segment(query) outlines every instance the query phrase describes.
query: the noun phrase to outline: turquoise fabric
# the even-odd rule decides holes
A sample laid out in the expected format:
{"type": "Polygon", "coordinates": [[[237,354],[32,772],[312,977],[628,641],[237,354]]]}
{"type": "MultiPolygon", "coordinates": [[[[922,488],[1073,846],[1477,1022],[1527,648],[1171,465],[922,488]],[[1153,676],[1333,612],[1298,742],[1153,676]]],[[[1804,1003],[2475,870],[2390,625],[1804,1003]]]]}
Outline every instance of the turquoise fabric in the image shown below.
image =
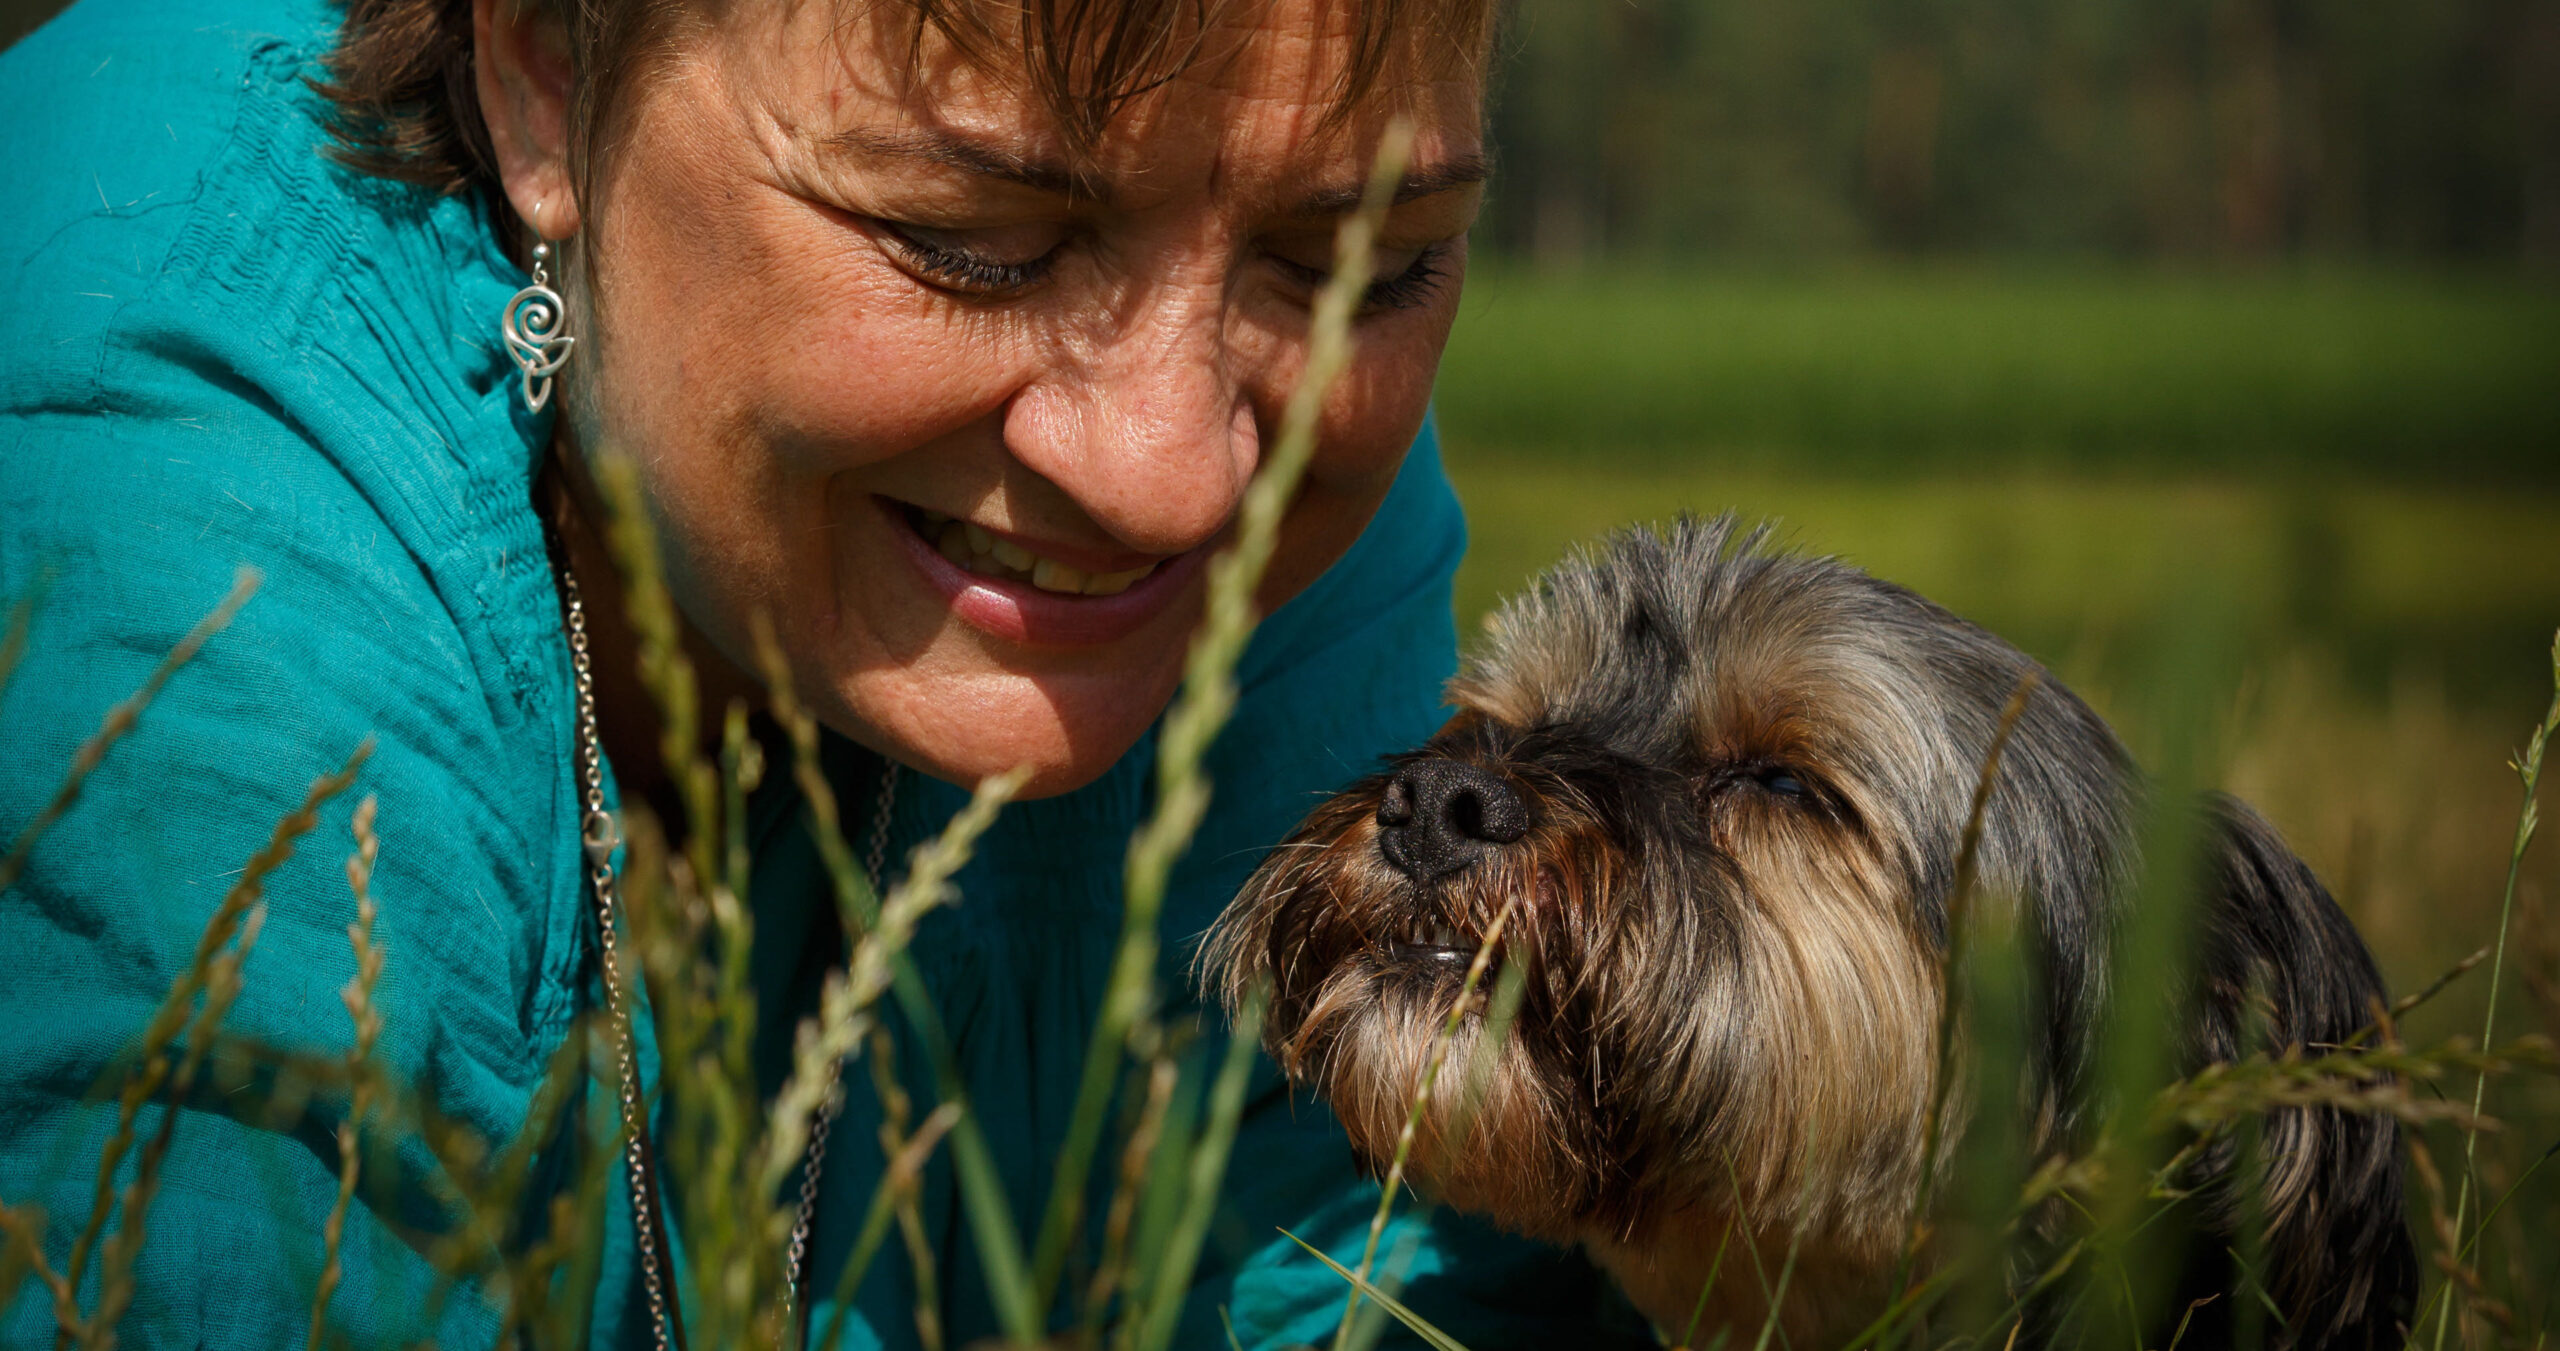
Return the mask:
{"type": "MultiPolygon", "coordinates": [[[[264,586],[110,753],[0,908],[0,1197],[43,1206],[55,1262],[88,1209],[96,1155],[114,1116],[93,1087],[127,1050],[231,878],[313,780],[372,739],[360,782],[267,886],[267,915],[230,1028],[275,1046],[338,1055],[351,1036],[336,993],[351,971],[342,862],[354,798],[379,798],[383,1061],[484,1139],[513,1136],[546,1060],[594,990],[575,839],[567,660],[529,483],[545,427],[516,401],[493,321],[522,278],[495,246],[484,203],[356,178],[325,159],[313,78],[338,14],[316,0],[89,0],[0,58],[13,201],[0,219],[0,596],[44,590],[27,657],[0,698],[0,840],[35,818],[83,739],[249,565],[264,586]]],[[[1212,756],[1218,801],[1179,873],[1165,922],[1167,981],[1257,857],[1327,790],[1431,730],[1453,651],[1447,591],[1464,530],[1427,432],[1378,519],[1347,559],[1264,627],[1247,657],[1239,716],[1212,756]]],[[[915,944],[1026,1233],[1041,1197],[1118,921],[1117,880],[1127,833],[1148,807],[1152,738],[1086,790],[1008,811],[962,879],[966,901],[931,918],[915,944]]],[[[267,1347],[300,1343],[334,1187],[337,1104],[322,1096],[276,1112],[214,1086],[184,1103],[139,1266],[140,1298],[121,1329],[127,1346],[267,1347]]],[[[1275,1233],[1282,1224],[1349,1255],[1375,1202],[1320,1106],[1289,1097],[1264,1063],[1180,1345],[1222,1346],[1221,1306],[1248,1347],[1324,1340],[1342,1287],[1275,1233]]],[[[438,1299],[421,1251],[444,1223],[414,1141],[366,1187],[351,1223],[331,1324],[356,1345],[489,1345],[497,1316],[478,1289],[438,1299]]],[[[1414,1225],[1412,1299],[1476,1347],[1598,1345],[1589,1268],[1445,1217],[1414,1225]]],[[[753,806],[765,1064],[777,1075],[790,1022],[809,1005],[823,888],[801,805],[780,775],[753,806]]],[[[866,1089],[855,1092],[822,1191],[814,1267],[824,1277],[843,1256],[880,1165],[866,1089]]],[[[923,1187],[953,1346],[994,1331],[948,1169],[937,1161],[923,1187]]],[[[861,1291],[844,1346],[914,1346],[913,1275],[895,1244],[861,1291]]],[[[626,1212],[609,1216],[592,1344],[642,1346],[626,1212]]],[[[939,827],[963,798],[957,788],[910,779],[895,818],[896,855],[939,827]]],[[[834,740],[827,764],[849,802],[869,801],[877,760],[834,740]]],[[[0,1312],[0,1343],[38,1345],[49,1317],[33,1290],[0,1312]]],[[[536,1181],[555,1185],[578,1160],[564,1143],[543,1151],[536,1181]]]]}

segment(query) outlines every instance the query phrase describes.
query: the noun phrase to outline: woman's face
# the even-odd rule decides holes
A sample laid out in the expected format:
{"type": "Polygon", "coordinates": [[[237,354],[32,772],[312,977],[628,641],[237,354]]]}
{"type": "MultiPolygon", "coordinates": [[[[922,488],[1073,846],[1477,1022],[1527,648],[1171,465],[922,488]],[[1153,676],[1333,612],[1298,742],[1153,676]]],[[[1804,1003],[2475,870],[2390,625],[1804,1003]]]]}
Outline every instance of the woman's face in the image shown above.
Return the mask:
{"type": "Polygon", "coordinates": [[[1386,227],[1351,369],[1326,399],[1317,450],[1258,598],[1265,613],[1301,590],[1348,548],[1381,502],[1420,423],[1456,302],[1484,170],[1477,78],[1389,69],[1377,92],[1329,126],[1326,101],[1350,46],[1323,0],[1276,0],[1249,26],[1209,34],[1203,60],[1122,112],[1081,162],[1029,97],[929,42],[911,69],[902,23],[868,28],[860,5],[743,4],[660,59],[627,96],[582,220],[531,219],[592,249],[595,281],[567,388],[578,440],[632,455],[656,516],[682,610],[730,660],[752,670],[751,613],[769,612],[800,689],[826,722],[865,744],[954,782],[1030,764],[1033,794],[1068,791],[1105,771],[1158,715],[1176,689],[1206,578],[1303,364],[1312,298],[1383,126],[1399,110],[1417,120],[1414,165],[1386,227]]]}

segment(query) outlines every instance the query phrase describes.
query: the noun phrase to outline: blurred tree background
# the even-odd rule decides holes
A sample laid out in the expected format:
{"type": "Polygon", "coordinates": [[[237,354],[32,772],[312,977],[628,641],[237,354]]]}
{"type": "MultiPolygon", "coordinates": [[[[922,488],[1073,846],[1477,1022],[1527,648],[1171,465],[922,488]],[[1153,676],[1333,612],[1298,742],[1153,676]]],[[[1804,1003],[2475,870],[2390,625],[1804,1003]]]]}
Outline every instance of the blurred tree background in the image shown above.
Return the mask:
{"type": "Polygon", "coordinates": [[[1620,254],[1903,255],[2018,253],[2197,259],[2365,256],[2560,261],[2560,7],[2543,0],[1626,0],[1514,0],[1496,122],[1503,181],[1485,232],[1495,249],[1554,261],[1620,254]]]}

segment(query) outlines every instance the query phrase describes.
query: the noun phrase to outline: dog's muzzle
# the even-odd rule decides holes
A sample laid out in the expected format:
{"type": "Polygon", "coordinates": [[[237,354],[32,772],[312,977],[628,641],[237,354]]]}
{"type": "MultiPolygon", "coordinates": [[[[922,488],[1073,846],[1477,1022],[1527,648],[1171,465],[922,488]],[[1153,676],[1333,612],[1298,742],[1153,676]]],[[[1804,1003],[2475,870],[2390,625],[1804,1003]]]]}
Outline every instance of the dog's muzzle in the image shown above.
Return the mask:
{"type": "Polygon", "coordinates": [[[1384,859],[1418,885],[1467,869],[1502,846],[1523,839],[1530,827],[1529,810],[1517,792],[1498,775],[1473,765],[1446,759],[1424,759],[1405,764],[1391,779],[1376,814],[1378,846],[1384,859]]]}

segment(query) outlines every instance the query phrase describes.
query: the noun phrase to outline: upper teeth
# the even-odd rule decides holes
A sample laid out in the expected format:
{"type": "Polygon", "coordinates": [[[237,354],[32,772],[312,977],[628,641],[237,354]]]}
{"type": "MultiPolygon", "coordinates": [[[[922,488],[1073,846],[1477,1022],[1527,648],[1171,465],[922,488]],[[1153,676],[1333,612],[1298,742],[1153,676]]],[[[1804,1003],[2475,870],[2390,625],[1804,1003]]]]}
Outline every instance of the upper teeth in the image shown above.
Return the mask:
{"type": "Polygon", "coordinates": [[[1155,562],[1124,571],[1093,573],[1036,554],[1013,541],[996,537],[982,527],[931,511],[920,511],[925,533],[948,560],[974,573],[1027,583],[1053,593],[1104,596],[1121,593],[1156,569],[1155,562]]]}

